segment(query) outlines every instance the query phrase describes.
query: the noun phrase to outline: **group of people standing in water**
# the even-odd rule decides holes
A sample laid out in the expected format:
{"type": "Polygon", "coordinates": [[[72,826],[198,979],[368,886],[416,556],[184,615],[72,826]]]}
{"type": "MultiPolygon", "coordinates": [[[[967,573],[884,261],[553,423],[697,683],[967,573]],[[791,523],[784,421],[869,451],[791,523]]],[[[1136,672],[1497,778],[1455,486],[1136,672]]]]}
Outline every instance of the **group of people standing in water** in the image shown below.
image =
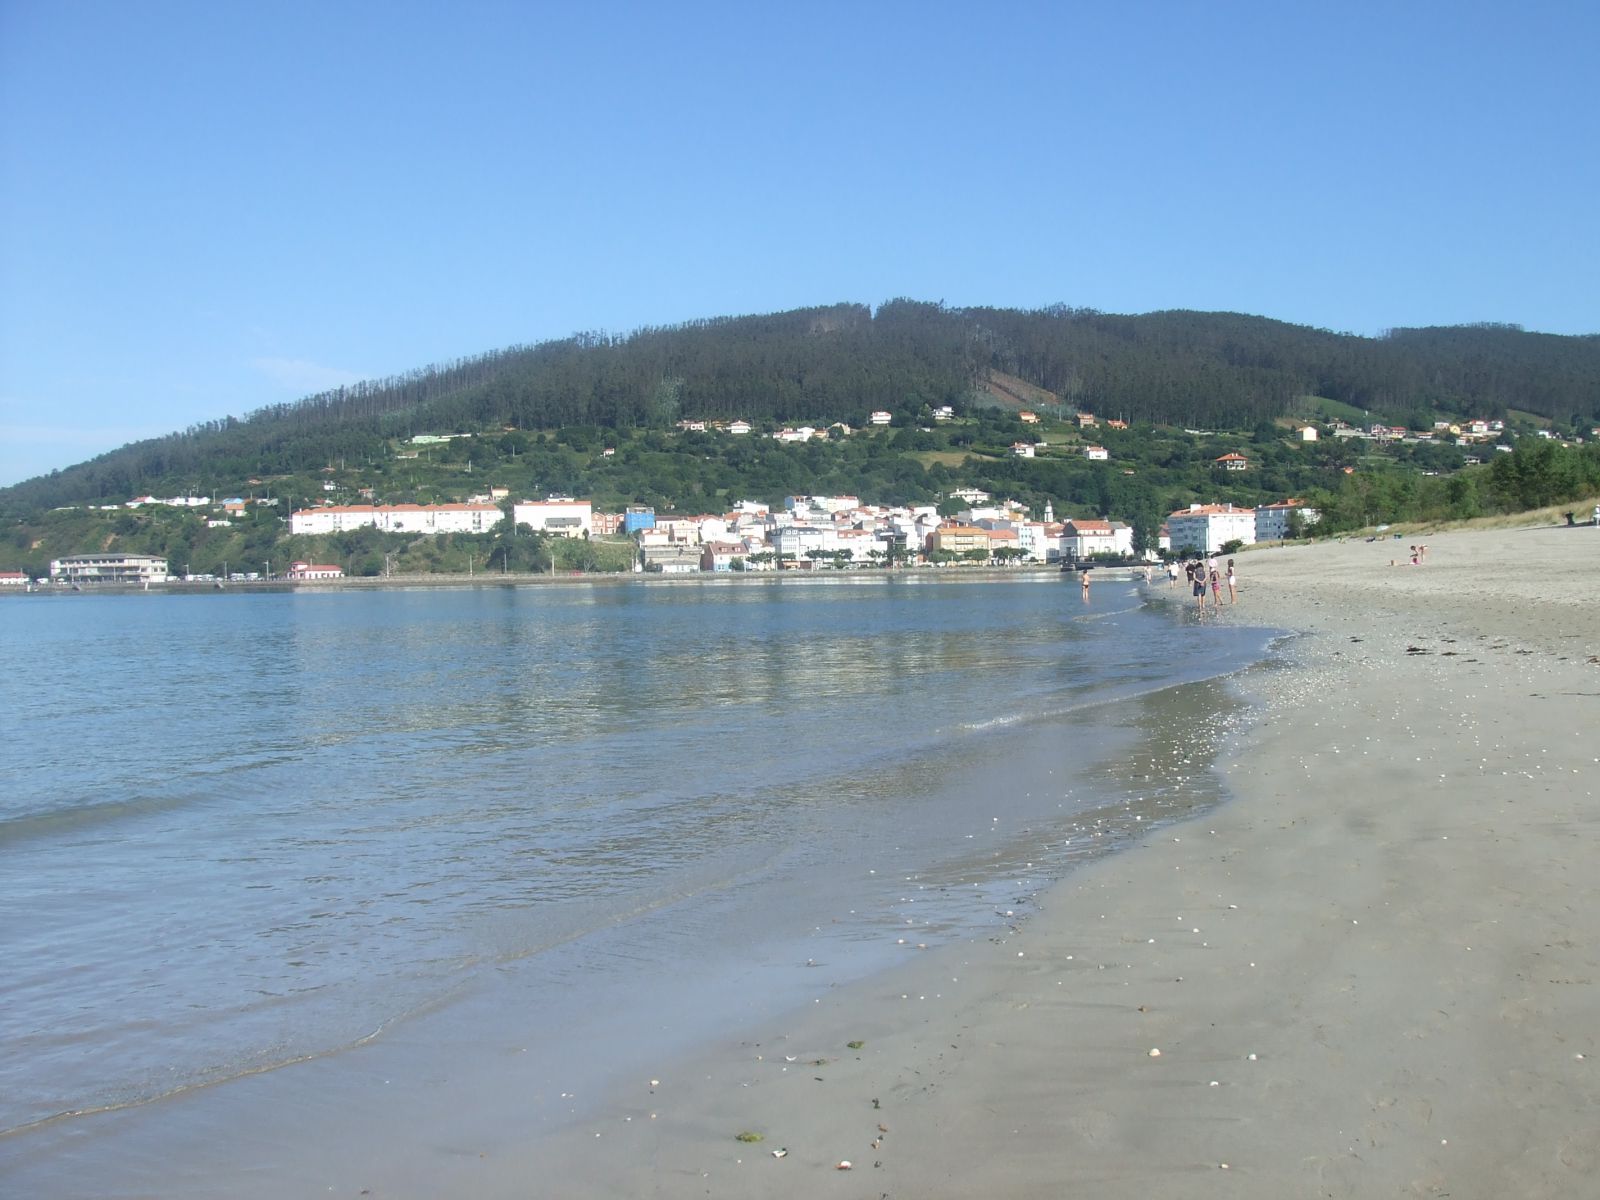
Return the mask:
{"type": "MultiPolygon", "coordinates": [[[[1200,556],[1185,562],[1181,569],[1189,585],[1199,611],[1204,612],[1207,606],[1207,593],[1210,592],[1210,603],[1213,608],[1220,609],[1222,602],[1222,588],[1226,586],[1229,604],[1237,603],[1237,578],[1233,559],[1228,559],[1225,566],[1219,566],[1219,560],[1214,558],[1208,561],[1200,556]]],[[[1175,562],[1168,564],[1169,585],[1176,585],[1181,567],[1175,562]]]]}
{"type": "MultiPolygon", "coordinates": [[[[1233,558],[1227,559],[1225,566],[1219,566],[1220,558],[1208,560],[1198,556],[1183,563],[1181,569],[1190,587],[1198,609],[1203,613],[1207,607],[1207,593],[1209,589],[1211,607],[1220,610],[1222,603],[1222,589],[1226,586],[1229,605],[1237,602],[1237,577],[1233,558]]],[[[1088,601],[1090,593],[1089,569],[1086,565],[1079,570],[1083,600],[1088,601]]],[[[1175,561],[1167,564],[1169,586],[1176,585],[1180,574],[1180,564],[1175,561]]],[[[1144,569],[1144,583],[1151,583],[1151,568],[1147,565],[1144,569]]]]}

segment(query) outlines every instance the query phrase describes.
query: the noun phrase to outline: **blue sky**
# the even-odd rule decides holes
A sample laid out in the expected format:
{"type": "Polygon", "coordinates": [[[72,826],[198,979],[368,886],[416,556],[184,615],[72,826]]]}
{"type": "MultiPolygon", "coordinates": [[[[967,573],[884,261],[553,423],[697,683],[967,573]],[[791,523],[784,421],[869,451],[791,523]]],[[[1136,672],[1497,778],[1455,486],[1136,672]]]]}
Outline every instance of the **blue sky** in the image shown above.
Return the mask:
{"type": "Polygon", "coordinates": [[[1599,6],[1591,3],[1094,3],[616,4],[287,2],[270,4],[0,0],[0,485],[73,463],[142,436],[513,343],[846,300],[875,304],[899,295],[963,305],[1229,309],[1366,335],[1394,326],[1493,320],[1554,333],[1600,332],[1599,6]]]}

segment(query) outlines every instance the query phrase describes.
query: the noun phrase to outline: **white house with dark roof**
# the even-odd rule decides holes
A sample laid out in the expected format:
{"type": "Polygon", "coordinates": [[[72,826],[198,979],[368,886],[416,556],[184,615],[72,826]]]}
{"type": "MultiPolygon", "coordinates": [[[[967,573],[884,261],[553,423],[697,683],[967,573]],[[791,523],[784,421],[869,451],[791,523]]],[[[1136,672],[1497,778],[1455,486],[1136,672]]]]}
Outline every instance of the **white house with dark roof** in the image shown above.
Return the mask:
{"type": "Polygon", "coordinates": [[[543,501],[520,501],[513,506],[513,526],[528,525],[532,530],[569,538],[585,538],[593,535],[593,514],[592,501],[560,496],[553,496],[543,501]]]}

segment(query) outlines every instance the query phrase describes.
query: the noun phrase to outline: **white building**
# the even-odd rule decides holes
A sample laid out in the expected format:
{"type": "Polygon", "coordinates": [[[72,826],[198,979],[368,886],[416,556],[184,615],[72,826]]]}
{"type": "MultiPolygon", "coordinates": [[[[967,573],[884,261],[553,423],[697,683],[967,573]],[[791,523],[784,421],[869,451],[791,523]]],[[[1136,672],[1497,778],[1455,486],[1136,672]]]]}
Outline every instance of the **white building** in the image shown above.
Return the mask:
{"type": "Polygon", "coordinates": [[[1035,457],[1035,452],[1034,445],[1028,442],[1018,441],[1011,444],[1011,451],[1014,456],[1026,458],[1031,458],[1035,457]]]}
{"type": "Polygon", "coordinates": [[[795,561],[803,560],[809,553],[831,551],[838,548],[836,532],[831,527],[793,525],[772,530],[768,543],[778,555],[795,561]]]}
{"type": "Polygon", "coordinates": [[[875,410],[870,414],[869,423],[875,426],[885,426],[890,424],[893,418],[890,412],[883,410],[875,410]]]}
{"type": "Polygon", "coordinates": [[[701,556],[700,569],[706,572],[724,572],[732,570],[736,561],[743,566],[749,555],[749,551],[744,543],[713,540],[704,543],[701,556]]]}
{"type": "Polygon", "coordinates": [[[303,562],[294,562],[288,573],[288,578],[292,580],[342,579],[344,572],[340,566],[331,564],[315,564],[303,562]]]}
{"type": "Polygon", "coordinates": [[[1049,558],[1049,544],[1046,533],[1046,526],[1044,522],[1024,521],[1013,525],[1018,537],[1018,547],[1029,560],[1044,562],[1049,558]]]}
{"type": "Polygon", "coordinates": [[[504,516],[497,506],[482,504],[415,505],[402,504],[390,506],[359,505],[329,506],[295,511],[291,515],[290,522],[292,534],[322,535],[372,526],[383,532],[434,535],[444,533],[479,533],[491,530],[504,516]]]}
{"type": "Polygon", "coordinates": [[[1261,506],[1255,508],[1255,541],[1281,541],[1289,536],[1289,523],[1291,514],[1298,512],[1303,523],[1307,525],[1316,523],[1320,518],[1320,512],[1294,497],[1277,503],[1261,506]]]}
{"type": "Polygon", "coordinates": [[[701,540],[702,523],[707,519],[704,515],[678,515],[668,516],[657,514],[654,529],[655,533],[664,537],[667,542],[685,545],[698,545],[701,540]]]}
{"type": "Polygon", "coordinates": [[[1109,452],[1105,447],[1096,445],[1084,446],[1083,454],[1086,459],[1093,461],[1105,461],[1109,459],[1109,452]]]}
{"type": "Polygon", "coordinates": [[[1064,523],[1061,539],[1061,553],[1080,559],[1101,555],[1127,556],[1132,554],[1132,528],[1123,524],[1095,519],[1074,519],[1064,523]]]}
{"type": "Polygon", "coordinates": [[[544,501],[520,501],[513,506],[513,526],[528,525],[533,531],[571,538],[587,538],[593,533],[593,513],[591,500],[576,500],[569,497],[551,497],[544,501]]]}
{"type": "Polygon", "coordinates": [[[854,510],[860,508],[860,499],[855,495],[832,496],[818,496],[794,495],[785,497],[784,505],[786,510],[800,514],[815,511],[830,515],[854,510]]]}
{"type": "Polygon", "coordinates": [[[50,562],[50,575],[53,581],[75,584],[86,583],[163,583],[169,580],[168,560],[149,555],[107,553],[64,557],[50,562]]]}
{"type": "Polygon", "coordinates": [[[1253,544],[1256,540],[1256,513],[1252,508],[1236,508],[1231,503],[1224,505],[1191,504],[1189,508],[1171,513],[1166,521],[1173,551],[1195,550],[1207,554],[1216,553],[1225,543],[1236,540],[1244,544],[1253,544]]]}

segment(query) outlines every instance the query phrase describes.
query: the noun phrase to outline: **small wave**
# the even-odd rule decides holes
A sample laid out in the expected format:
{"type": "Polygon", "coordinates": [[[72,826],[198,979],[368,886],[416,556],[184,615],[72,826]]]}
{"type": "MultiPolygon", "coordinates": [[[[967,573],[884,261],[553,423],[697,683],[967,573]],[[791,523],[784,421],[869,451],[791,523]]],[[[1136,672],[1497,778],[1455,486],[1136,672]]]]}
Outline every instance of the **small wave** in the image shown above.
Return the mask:
{"type": "Polygon", "coordinates": [[[996,728],[1001,728],[1021,723],[1039,714],[1019,713],[1013,713],[994,716],[980,721],[963,723],[959,726],[963,731],[980,732],[996,728]]]}
{"type": "Polygon", "coordinates": [[[0,845],[5,845],[174,810],[206,801],[205,794],[176,792],[138,795],[112,800],[76,802],[57,808],[0,818],[0,845]]]}
{"type": "Polygon", "coordinates": [[[8,1138],[74,1119],[140,1107],[243,1078],[264,1074],[365,1046],[375,1041],[400,1020],[412,1015],[408,1013],[389,1020],[366,1034],[339,1045],[201,1077],[155,1092],[57,1112],[0,1130],[0,1138],[8,1138]]]}

